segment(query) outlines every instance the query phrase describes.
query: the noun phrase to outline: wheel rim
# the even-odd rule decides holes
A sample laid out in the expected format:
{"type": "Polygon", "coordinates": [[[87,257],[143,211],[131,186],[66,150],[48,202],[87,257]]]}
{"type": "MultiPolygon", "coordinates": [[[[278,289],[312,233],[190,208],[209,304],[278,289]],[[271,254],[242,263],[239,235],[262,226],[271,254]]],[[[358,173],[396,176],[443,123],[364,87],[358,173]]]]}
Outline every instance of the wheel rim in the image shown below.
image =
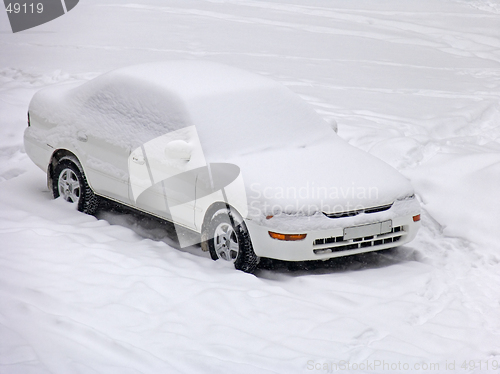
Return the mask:
{"type": "Polygon", "coordinates": [[[65,200],[72,203],[78,203],[80,198],[81,188],[80,183],[77,176],[73,170],[66,168],[60,173],[58,181],[58,186],[59,194],[65,200]]]}
{"type": "Polygon", "coordinates": [[[239,252],[239,246],[237,237],[236,233],[231,225],[227,223],[221,223],[216,227],[214,234],[214,245],[215,251],[218,257],[227,261],[235,262],[239,252]]]}

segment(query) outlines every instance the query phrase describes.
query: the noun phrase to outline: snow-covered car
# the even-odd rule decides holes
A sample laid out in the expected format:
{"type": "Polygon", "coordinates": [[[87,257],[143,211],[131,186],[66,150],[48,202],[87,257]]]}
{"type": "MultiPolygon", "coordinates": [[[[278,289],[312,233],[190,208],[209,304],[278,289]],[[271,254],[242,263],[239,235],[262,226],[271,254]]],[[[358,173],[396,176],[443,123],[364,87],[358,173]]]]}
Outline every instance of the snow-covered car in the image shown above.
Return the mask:
{"type": "MultiPolygon", "coordinates": [[[[321,260],[398,246],[413,239],[420,225],[420,208],[409,181],[387,164],[342,140],[329,123],[320,117],[310,106],[284,86],[265,77],[215,63],[196,61],[173,61],[126,67],[107,73],[87,82],[66,83],[45,88],[35,94],[29,106],[28,125],[24,137],[26,152],[36,165],[46,172],[48,185],[54,196],[76,204],[80,211],[93,214],[102,199],[108,199],[169,221],[197,233],[202,249],[210,252],[212,258],[227,260],[243,271],[254,272],[260,257],[293,261],[321,260]]],[[[193,244],[179,234],[180,245],[193,244]]]]}

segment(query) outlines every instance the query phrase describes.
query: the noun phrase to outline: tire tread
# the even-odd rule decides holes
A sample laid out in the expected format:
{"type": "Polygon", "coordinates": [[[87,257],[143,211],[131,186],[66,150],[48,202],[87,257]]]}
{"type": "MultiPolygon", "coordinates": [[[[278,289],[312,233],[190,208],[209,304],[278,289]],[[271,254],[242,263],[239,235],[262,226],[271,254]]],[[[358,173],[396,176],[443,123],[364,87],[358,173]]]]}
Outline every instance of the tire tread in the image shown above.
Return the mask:
{"type": "Polygon", "coordinates": [[[80,183],[80,188],[82,192],[80,198],[78,205],[78,210],[89,215],[94,215],[99,208],[101,199],[93,191],[90,187],[83,171],[77,160],[73,160],[72,158],[64,157],[57,164],[54,170],[52,184],[52,193],[54,198],[59,198],[58,181],[60,172],[65,168],[69,168],[73,170],[79,179],[80,183]]]}

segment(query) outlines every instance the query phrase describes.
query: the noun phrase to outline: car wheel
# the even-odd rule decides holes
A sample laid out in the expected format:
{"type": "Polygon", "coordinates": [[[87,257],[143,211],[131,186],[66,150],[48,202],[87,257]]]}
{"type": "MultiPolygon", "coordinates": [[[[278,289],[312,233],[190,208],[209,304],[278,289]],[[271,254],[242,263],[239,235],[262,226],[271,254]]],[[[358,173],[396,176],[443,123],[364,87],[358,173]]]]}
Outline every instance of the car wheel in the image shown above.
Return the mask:
{"type": "Polygon", "coordinates": [[[213,260],[223,260],[234,264],[236,269],[249,273],[253,273],[257,266],[259,260],[254,252],[247,228],[239,214],[233,210],[223,208],[216,212],[207,226],[203,231],[202,236],[204,240],[203,246],[207,246],[213,260]]]}
{"type": "Polygon", "coordinates": [[[94,193],[88,184],[83,172],[71,159],[61,159],[54,170],[52,184],[52,190],[54,198],[62,197],[66,201],[76,204],[78,210],[91,215],[95,214],[99,206],[100,199],[94,193]]]}

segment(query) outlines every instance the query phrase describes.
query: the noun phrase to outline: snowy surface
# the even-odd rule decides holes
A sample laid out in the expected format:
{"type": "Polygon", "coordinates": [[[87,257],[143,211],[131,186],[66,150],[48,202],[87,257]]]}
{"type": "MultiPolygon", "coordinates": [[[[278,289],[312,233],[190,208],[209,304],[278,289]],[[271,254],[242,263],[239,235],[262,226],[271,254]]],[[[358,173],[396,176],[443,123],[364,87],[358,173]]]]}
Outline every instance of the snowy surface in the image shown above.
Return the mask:
{"type": "Polygon", "coordinates": [[[351,371],[364,372],[391,372],[375,363],[400,364],[394,371],[430,371],[430,364],[439,363],[439,372],[484,372],[500,362],[500,249],[498,227],[500,216],[500,5],[494,0],[350,1],[246,1],[242,0],[210,1],[180,0],[139,2],[85,0],[66,15],[34,29],[12,35],[3,12],[0,17],[0,373],[316,373],[343,360],[351,362],[351,371]],[[28,103],[36,90],[54,83],[79,81],[122,66],[171,59],[201,59],[220,62],[269,76],[302,96],[325,118],[337,118],[340,137],[393,165],[412,181],[423,208],[422,229],[413,243],[393,251],[297,268],[275,263],[275,269],[262,268],[254,277],[212,261],[196,247],[180,252],[162,228],[125,213],[101,212],[99,219],[79,213],[60,200],[52,201],[42,172],[25,156],[22,141],[28,103]]]}

